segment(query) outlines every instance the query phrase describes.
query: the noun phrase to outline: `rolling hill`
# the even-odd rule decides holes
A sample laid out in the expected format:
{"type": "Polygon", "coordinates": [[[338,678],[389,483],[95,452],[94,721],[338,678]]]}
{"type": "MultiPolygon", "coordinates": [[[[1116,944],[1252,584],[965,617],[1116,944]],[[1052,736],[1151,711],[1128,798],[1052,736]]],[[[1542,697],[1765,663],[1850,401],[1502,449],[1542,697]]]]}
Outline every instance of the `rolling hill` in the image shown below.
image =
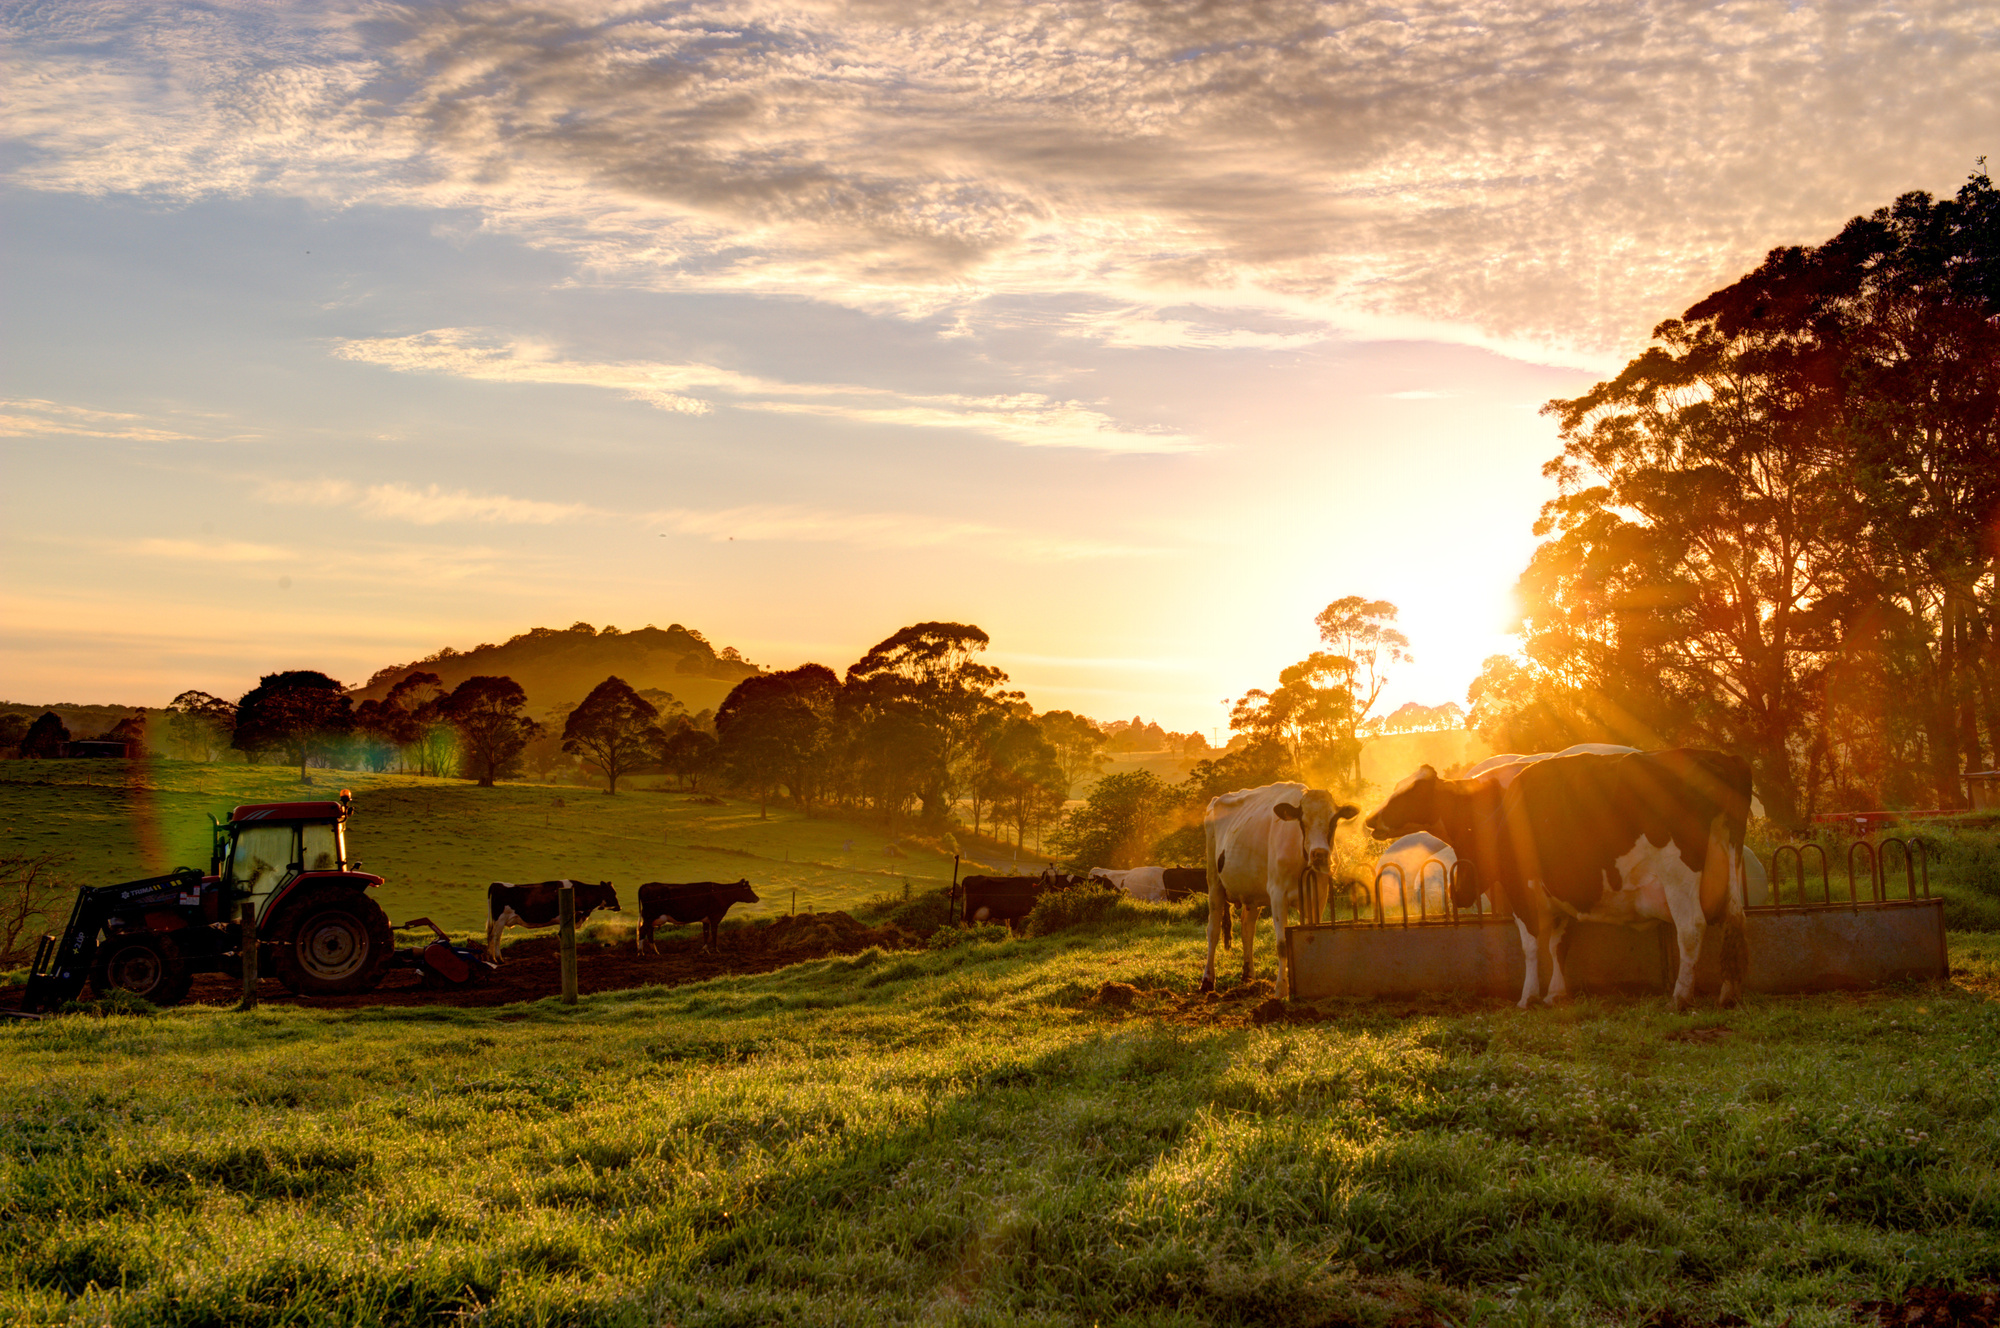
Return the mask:
{"type": "Polygon", "coordinates": [[[727,646],[719,653],[699,632],[675,623],[664,630],[651,626],[628,632],[579,623],[568,629],[536,627],[501,644],[482,644],[462,653],[449,647],[430,657],[382,669],[351,693],[355,700],[380,699],[408,674],[423,670],[437,674],[448,689],[473,676],[511,676],[527,693],[532,711],[579,701],[608,676],[616,675],[638,690],[656,689],[670,693],[692,712],[716,708],[738,681],[761,670],[727,646]]]}

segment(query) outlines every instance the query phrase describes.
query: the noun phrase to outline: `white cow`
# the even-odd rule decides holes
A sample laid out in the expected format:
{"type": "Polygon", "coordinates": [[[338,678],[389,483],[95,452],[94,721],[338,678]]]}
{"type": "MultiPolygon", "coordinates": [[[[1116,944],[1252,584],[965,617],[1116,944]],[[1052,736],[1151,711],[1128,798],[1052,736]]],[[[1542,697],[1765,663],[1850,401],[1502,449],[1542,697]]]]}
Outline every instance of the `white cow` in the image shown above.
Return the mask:
{"type": "Polygon", "coordinates": [[[1157,866],[1144,866],[1125,870],[1098,867],[1090,869],[1089,876],[1104,881],[1135,899],[1156,902],[1165,900],[1167,896],[1164,881],[1164,868],[1157,866]]]}
{"type": "Polygon", "coordinates": [[[1289,973],[1285,958],[1284,937],[1288,909],[1300,905],[1302,913],[1313,917],[1331,888],[1333,839],[1340,822],[1359,814],[1352,804],[1336,804],[1329,792],[1289,781],[1225,794],[1210,800],[1204,817],[1205,861],[1210,906],[1206,960],[1200,990],[1214,990],[1216,948],[1225,936],[1230,906],[1242,908],[1243,972],[1246,983],[1255,975],[1253,954],[1256,917],[1260,903],[1270,908],[1278,955],[1278,991],[1289,994],[1289,973]]]}

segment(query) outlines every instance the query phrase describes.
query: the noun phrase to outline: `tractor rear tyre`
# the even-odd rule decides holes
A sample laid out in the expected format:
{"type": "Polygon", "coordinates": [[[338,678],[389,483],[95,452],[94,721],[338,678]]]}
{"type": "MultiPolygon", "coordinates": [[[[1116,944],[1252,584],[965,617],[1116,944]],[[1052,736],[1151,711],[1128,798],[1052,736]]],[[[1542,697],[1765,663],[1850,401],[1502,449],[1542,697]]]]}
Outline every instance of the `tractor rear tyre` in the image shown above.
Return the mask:
{"type": "Polygon", "coordinates": [[[339,884],[307,888],[283,903],[271,935],[277,977],[294,994],[310,996],[353,994],[374,989],[392,959],[393,939],[388,919],[376,902],[357,889],[339,884]]]}
{"type": "Polygon", "coordinates": [[[176,945],[164,935],[142,933],[111,937],[101,948],[91,973],[92,993],[101,1000],[113,989],[126,991],[162,1008],[179,1003],[188,993],[193,978],[176,945]]]}

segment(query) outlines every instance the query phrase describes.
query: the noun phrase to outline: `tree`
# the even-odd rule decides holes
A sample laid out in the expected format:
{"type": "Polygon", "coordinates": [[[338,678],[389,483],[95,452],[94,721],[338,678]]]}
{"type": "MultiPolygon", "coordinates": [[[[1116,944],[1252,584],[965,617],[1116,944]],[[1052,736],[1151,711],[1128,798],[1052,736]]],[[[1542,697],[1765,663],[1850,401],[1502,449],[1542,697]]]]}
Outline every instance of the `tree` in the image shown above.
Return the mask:
{"type": "Polygon", "coordinates": [[[1070,810],[1049,839],[1069,870],[1081,872],[1097,867],[1123,869],[1148,863],[1156,843],[1168,826],[1175,799],[1167,786],[1149,771],[1137,770],[1105,776],[1095,785],[1084,805],[1070,810]]]}
{"type": "Polygon", "coordinates": [[[563,750],[584,755],[595,761],[607,776],[607,794],[615,794],[618,779],[646,760],[651,746],[660,740],[657,709],[614,674],[596,686],[566,720],[563,732],[563,750]]]}
{"type": "Polygon", "coordinates": [[[1099,772],[1105,764],[1106,739],[1102,730],[1090,719],[1066,710],[1052,710],[1036,718],[1042,737],[1052,750],[1055,762],[1063,777],[1063,791],[1065,799],[1073,795],[1075,784],[1081,779],[1099,772]]]}
{"type": "Polygon", "coordinates": [[[985,752],[997,822],[1005,817],[1015,825],[1015,848],[1023,848],[1029,827],[1039,828],[1045,817],[1060,813],[1069,789],[1055,752],[1034,721],[1018,716],[1005,716],[997,727],[985,752]]]}
{"type": "Polygon", "coordinates": [[[28,732],[29,722],[23,714],[11,713],[0,714],[0,757],[8,754],[19,755],[19,747],[28,732]]]}
{"type": "Polygon", "coordinates": [[[717,738],[689,724],[684,724],[667,737],[658,752],[659,763],[676,777],[677,784],[699,792],[699,778],[712,767],[716,759],[717,738]]]}
{"type": "Polygon", "coordinates": [[[1823,790],[1882,804],[1906,797],[1962,805],[1959,769],[2000,747],[2000,657],[1995,657],[2000,463],[2000,198],[1983,169],[1950,201],[1915,193],[1848,225],[1826,245],[1774,250],[1757,270],[1654,330],[1655,344],[1611,380],[1574,399],[1550,402],[1565,448],[1546,470],[1561,486],[1535,528],[1545,539],[1521,580],[1525,652],[1540,689],[1633,741],[1707,741],[1747,756],[1768,812],[1783,824],[1802,825],[1823,790]]]}
{"type": "Polygon", "coordinates": [[[236,717],[236,705],[200,690],[190,690],[177,695],[167,707],[169,739],[186,758],[212,764],[230,749],[236,717]]]}
{"type": "Polygon", "coordinates": [[[351,731],[354,722],[352,702],[337,682],[319,671],[293,670],[263,676],[258,686],[239,699],[232,745],[243,751],[281,749],[299,763],[301,781],[305,781],[307,760],[331,741],[351,731]]]}
{"type": "MultiPolygon", "coordinates": [[[[925,621],[905,628],[876,644],[847,672],[845,694],[850,712],[859,712],[865,727],[876,728],[875,719],[892,711],[928,732],[925,742],[909,741],[907,733],[896,745],[904,756],[922,762],[908,771],[927,820],[941,822],[956,799],[957,784],[970,771],[982,716],[1022,700],[1022,693],[1005,691],[1006,673],[975,658],[990,645],[987,634],[974,625],[925,621]]],[[[882,728],[878,735],[901,731],[903,724],[882,728]]]]}
{"type": "Polygon", "coordinates": [[[103,740],[135,745],[137,755],[142,756],[148,754],[144,714],[143,710],[122,718],[103,734],[103,740]]]}
{"type": "Polygon", "coordinates": [[[762,819],[771,789],[783,785],[801,810],[810,813],[824,779],[825,756],[842,683],[829,667],[808,663],[795,669],[747,677],[737,684],[716,712],[717,756],[739,782],[757,792],[762,819]]]}
{"type": "Polygon", "coordinates": [[[1360,742],[1359,729],[1368,719],[1386,684],[1390,664],[1411,662],[1408,639],[1392,625],[1399,613],[1396,605],[1387,601],[1367,601],[1358,596],[1348,596],[1329,604],[1315,619],[1322,640],[1334,652],[1332,656],[1316,655],[1311,659],[1344,662],[1344,684],[1351,695],[1349,713],[1339,722],[1344,743],[1349,755],[1352,782],[1359,784],[1360,742]]]}
{"type": "Polygon", "coordinates": [[[541,731],[541,725],[522,714],[527,702],[525,690],[510,677],[476,676],[463,681],[438,706],[439,713],[458,731],[464,765],[474,773],[480,787],[492,787],[497,778],[512,772],[525,745],[541,731]]]}
{"type": "Polygon", "coordinates": [[[66,861],[53,852],[21,852],[0,854],[0,962],[26,962],[34,946],[22,944],[25,935],[31,942],[42,927],[57,923],[73,897],[73,888],[63,875],[66,861]]]}
{"type": "Polygon", "coordinates": [[[64,746],[70,739],[70,731],[53,712],[45,712],[30,725],[20,743],[20,753],[23,758],[39,759],[60,756],[64,746]]]}

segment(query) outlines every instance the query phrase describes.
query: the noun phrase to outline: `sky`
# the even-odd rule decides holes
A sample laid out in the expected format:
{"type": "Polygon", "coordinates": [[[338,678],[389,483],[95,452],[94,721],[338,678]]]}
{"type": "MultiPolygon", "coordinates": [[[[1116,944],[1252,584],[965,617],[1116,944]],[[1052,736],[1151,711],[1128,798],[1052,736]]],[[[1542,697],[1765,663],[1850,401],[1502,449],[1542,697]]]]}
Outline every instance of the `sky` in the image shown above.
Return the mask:
{"type": "Polygon", "coordinates": [[[1315,648],[1314,614],[1347,594],[1394,602],[1416,658],[1393,673],[1383,704],[1460,702],[1483,657],[1510,649],[1511,598],[1559,443],[1543,403],[1580,393],[1642,349],[1652,328],[1786,244],[1815,243],[1909,189],[1949,194],[2000,144],[2000,5],[1969,3],[1358,3],[288,4],[89,1],[0,5],[7,94],[0,101],[0,700],[160,705],[189,687],[235,697],[270,670],[314,667],[356,684],[380,667],[549,625],[692,626],[765,666],[844,665],[908,622],[971,621],[1033,704],[1227,736],[1227,702],[1315,648]]]}

